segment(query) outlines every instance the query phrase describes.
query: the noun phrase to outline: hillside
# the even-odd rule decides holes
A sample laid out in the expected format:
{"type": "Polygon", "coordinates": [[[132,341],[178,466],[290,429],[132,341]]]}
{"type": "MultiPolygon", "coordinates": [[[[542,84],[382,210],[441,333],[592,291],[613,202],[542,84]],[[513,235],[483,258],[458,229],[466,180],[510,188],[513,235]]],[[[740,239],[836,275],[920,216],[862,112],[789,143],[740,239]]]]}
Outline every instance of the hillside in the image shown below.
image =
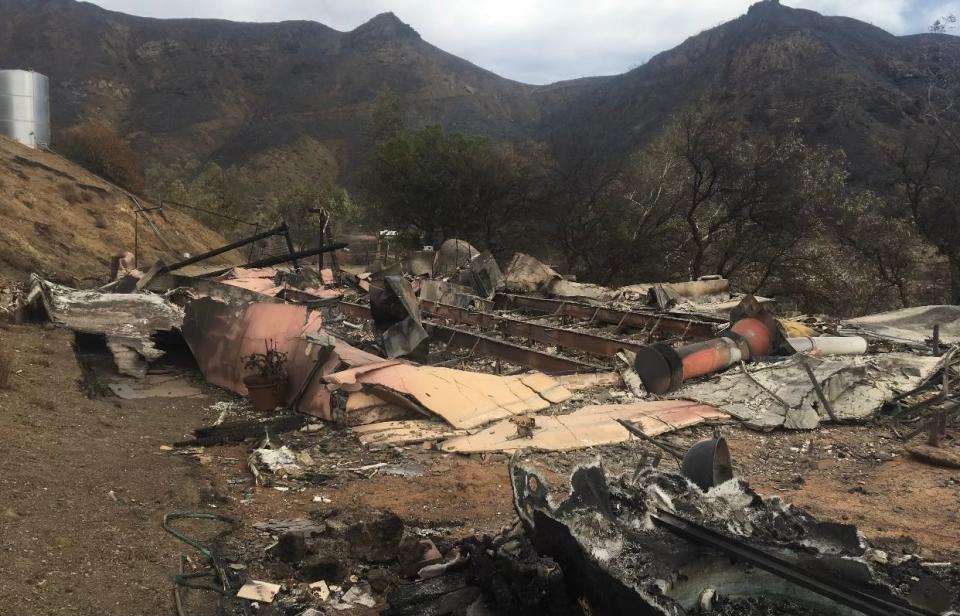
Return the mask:
{"type": "Polygon", "coordinates": [[[504,79],[429,45],[391,13],[380,15],[347,34],[310,21],[256,24],[209,20],[157,20],[129,16],[71,0],[0,0],[0,55],[7,66],[27,66],[51,76],[54,126],[61,129],[92,115],[116,125],[145,155],[166,162],[181,157],[213,159],[226,166],[244,162],[256,170],[283,174],[285,160],[306,157],[317,162],[313,169],[299,164],[295,175],[336,176],[344,164],[362,158],[370,106],[382,91],[393,90],[410,102],[413,114],[424,122],[440,122],[455,129],[507,137],[519,134],[537,118],[537,108],[529,96],[533,88],[504,79]]]}
{"type": "Polygon", "coordinates": [[[846,149],[856,175],[868,183],[882,182],[876,142],[894,139],[918,120],[910,101],[924,93],[930,72],[960,78],[960,37],[939,34],[898,37],[862,22],[783,6],[772,0],[757,3],[742,17],[699,34],[624,75],[533,86],[507,80],[430,45],[398,17],[388,12],[347,33],[314,22],[246,23],[201,19],[158,20],[125,15],[73,0],[0,0],[0,56],[5,66],[34,68],[51,76],[55,133],[88,117],[110,121],[151,162],[169,163],[192,159],[248,168],[259,181],[261,191],[336,178],[349,186],[372,146],[366,130],[376,96],[389,89],[406,100],[413,124],[439,123],[451,129],[508,139],[575,140],[609,154],[641,145],[655,135],[677,110],[710,102],[721,110],[744,116],[758,125],[773,126],[798,118],[811,140],[846,149]]]}
{"type": "MultiPolygon", "coordinates": [[[[134,250],[134,223],[133,204],[127,196],[96,176],[54,154],[34,150],[0,136],[0,280],[21,281],[31,272],[74,286],[88,287],[108,280],[111,255],[134,250]]],[[[181,212],[166,209],[161,212],[142,213],[139,227],[140,267],[148,267],[160,256],[170,263],[185,252],[195,254],[227,243],[222,237],[181,212]],[[172,251],[165,249],[143,219],[149,216],[172,251]]],[[[145,209],[154,206],[142,200],[145,209]]]]}

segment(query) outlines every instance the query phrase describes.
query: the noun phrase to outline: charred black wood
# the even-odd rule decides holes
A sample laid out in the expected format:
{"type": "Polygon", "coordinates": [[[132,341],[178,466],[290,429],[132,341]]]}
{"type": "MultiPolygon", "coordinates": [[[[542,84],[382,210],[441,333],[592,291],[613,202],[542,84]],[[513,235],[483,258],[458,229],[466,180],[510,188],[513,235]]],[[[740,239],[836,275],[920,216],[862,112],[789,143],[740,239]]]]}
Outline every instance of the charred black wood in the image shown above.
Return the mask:
{"type": "Polygon", "coordinates": [[[306,423],[307,416],[299,414],[277,416],[266,420],[250,420],[224,423],[219,425],[202,427],[198,428],[193,431],[195,438],[174,443],[174,447],[211,446],[234,442],[241,442],[249,438],[262,438],[266,429],[272,434],[287,432],[298,429],[306,423]]]}

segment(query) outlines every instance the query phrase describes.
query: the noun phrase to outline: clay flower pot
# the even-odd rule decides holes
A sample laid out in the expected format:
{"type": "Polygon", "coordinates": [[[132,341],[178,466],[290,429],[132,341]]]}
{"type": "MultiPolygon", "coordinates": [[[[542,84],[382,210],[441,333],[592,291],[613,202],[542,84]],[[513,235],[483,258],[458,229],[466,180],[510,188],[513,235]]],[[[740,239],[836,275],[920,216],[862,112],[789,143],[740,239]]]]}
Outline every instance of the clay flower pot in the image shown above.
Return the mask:
{"type": "Polygon", "coordinates": [[[245,377],[244,382],[248,390],[248,396],[254,408],[258,411],[272,411],[285,404],[286,392],[288,379],[284,378],[272,381],[265,381],[257,377],[245,377]]]}

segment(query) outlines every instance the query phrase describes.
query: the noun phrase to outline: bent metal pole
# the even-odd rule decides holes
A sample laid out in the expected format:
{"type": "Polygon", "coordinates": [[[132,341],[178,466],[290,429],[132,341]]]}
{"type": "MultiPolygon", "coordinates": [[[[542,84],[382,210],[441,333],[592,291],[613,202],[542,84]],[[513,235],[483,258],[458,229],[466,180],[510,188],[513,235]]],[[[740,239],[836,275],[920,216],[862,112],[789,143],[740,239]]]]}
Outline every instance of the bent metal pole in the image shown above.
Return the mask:
{"type": "Polygon", "coordinates": [[[287,233],[287,226],[285,222],[278,226],[269,230],[262,232],[195,256],[162,268],[157,273],[157,275],[171,272],[182,268],[205,260],[269,237],[276,235],[287,233]]]}

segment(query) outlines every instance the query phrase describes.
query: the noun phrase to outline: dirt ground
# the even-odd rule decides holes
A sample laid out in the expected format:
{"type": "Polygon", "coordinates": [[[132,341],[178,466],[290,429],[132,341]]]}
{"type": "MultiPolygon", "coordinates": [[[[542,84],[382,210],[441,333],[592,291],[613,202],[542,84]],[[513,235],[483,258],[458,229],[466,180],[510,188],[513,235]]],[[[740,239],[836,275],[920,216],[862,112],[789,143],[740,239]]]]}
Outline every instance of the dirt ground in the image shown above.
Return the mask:
{"type": "Polygon", "coordinates": [[[109,402],[87,399],[82,387],[82,375],[72,348],[73,335],[66,331],[32,325],[4,326],[0,331],[0,349],[13,358],[14,372],[11,389],[0,390],[0,599],[0,613],[13,615],[44,614],[154,614],[171,612],[171,578],[181,547],[160,529],[166,511],[204,509],[213,491],[211,480],[189,460],[160,452],[159,445],[181,437],[185,427],[211,420],[199,411],[207,406],[197,399],[159,399],[109,402]]]}
{"type": "MultiPolygon", "coordinates": [[[[263,550],[272,540],[252,528],[256,522],[372,508],[392,509],[410,527],[424,530],[442,546],[459,537],[497,531],[514,520],[505,456],[455,456],[414,448],[366,452],[347,433],[325,426],[315,431],[282,435],[294,450],[307,448],[329,479],[283,491],[253,485],[246,463],[249,444],[170,452],[165,446],[188,435],[192,427],[213,423],[219,415],[210,405],[229,396],[211,387],[200,397],[127,401],[88,398],[69,332],[44,326],[0,324],[0,347],[14,359],[13,387],[0,393],[0,577],[0,615],[81,614],[173,614],[172,581],[180,554],[191,550],[161,530],[162,516],[169,511],[192,510],[226,513],[239,519],[233,543],[242,544],[252,572],[264,573],[263,550]],[[398,476],[363,467],[379,462],[414,465],[411,476],[398,476]]],[[[936,559],[960,556],[960,471],[933,467],[910,459],[885,427],[860,425],[822,429],[815,432],[762,434],[732,427],[725,428],[738,473],[765,495],[776,495],[824,519],[854,523],[886,549],[936,559]]],[[[626,465],[642,450],[638,442],[599,450],[597,454],[626,465]]],[[[710,433],[704,428],[667,437],[676,444],[687,444],[710,433]]]]}

